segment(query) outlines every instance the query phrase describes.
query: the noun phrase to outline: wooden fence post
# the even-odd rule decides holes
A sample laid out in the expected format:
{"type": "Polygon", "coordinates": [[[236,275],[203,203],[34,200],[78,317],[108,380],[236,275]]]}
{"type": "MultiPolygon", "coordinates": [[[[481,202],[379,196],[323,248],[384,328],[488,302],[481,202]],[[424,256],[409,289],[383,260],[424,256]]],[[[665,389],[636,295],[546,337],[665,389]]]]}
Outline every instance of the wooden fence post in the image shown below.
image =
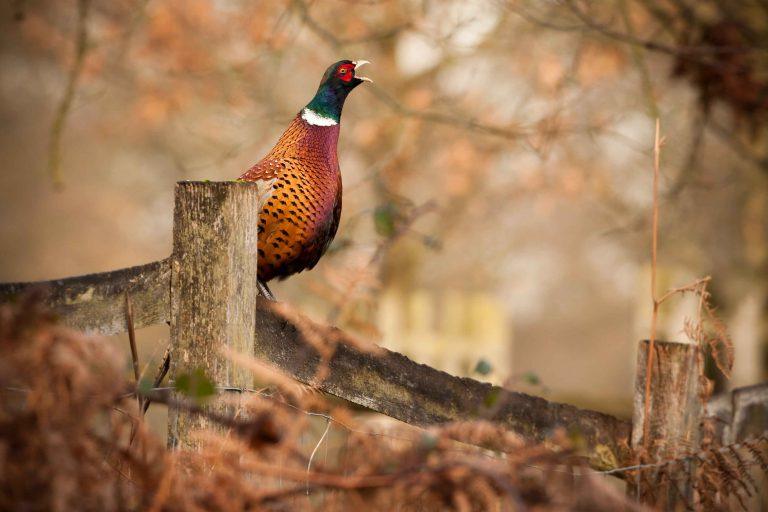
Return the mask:
{"type": "MultiPolygon", "coordinates": [[[[255,184],[235,182],[181,182],[176,185],[171,273],[171,357],[170,378],[175,382],[184,374],[200,369],[216,385],[244,389],[252,386],[251,378],[248,372],[236,366],[221,353],[222,346],[244,354],[253,354],[255,329],[257,289],[257,238],[259,190],[255,184]]],[[[199,444],[189,434],[201,428],[216,428],[207,419],[172,408],[169,412],[168,442],[170,447],[197,448],[199,444]]],[[[215,411],[224,411],[229,407],[220,400],[213,400],[209,406],[215,411]]]]}
{"type": "MultiPolygon", "coordinates": [[[[699,450],[701,439],[701,423],[704,413],[703,400],[702,359],[699,345],[660,341],[654,341],[654,347],[648,425],[645,425],[645,400],[647,360],[649,353],[649,340],[639,342],[633,408],[632,448],[645,453],[644,462],[652,463],[681,457],[699,450]]],[[[686,478],[670,482],[653,469],[646,469],[637,478],[628,480],[629,491],[643,502],[653,504],[660,510],[674,510],[683,501],[690,504],[693,500],[693,491],[686,478]]]]}

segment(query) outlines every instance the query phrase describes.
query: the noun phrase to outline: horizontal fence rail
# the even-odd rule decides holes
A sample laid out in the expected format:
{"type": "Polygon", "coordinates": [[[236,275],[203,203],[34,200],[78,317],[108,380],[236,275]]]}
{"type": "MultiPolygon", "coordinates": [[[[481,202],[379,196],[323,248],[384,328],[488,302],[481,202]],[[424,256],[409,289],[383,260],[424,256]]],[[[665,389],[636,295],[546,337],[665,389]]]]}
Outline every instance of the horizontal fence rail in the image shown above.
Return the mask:
{"type": "Polygon", "coordinates": [[[171,267],[169,258],[158,261],[118,270],[48,281],[11,283],[0,283],[0,302],[8,302],[22,293],[32,290],[42,290],[47,305],[60,316],[63,323],[73,328],[89,333],[108,335],[124,333],[128,330],[125,308],[125,295],[129,294],[133,309],[133,324],[137,329],[170,321],[170,283],[171,267]]]}
{"type": "MultiPolygon", "coordinates": [[[[625,463],[628,452],[631,423],[599,412],[579,408],[508,390],[472,379],[453,376],[428,366],[417,363],[398,353],[382,349],[375,354],[358,350],[344,343],[339,344],[328,364],[329,375],[320,382],[311,382],[321,362],[319,355],[306,340],[301,328],[311,320],[302,317],[301,326],[277,312],[268,301],[259,298],[256,325],[257,333],[256,354],[299,381],[359,405],[411,424],[425,426],[460,420],[485,419],[497,421],[529,441],[540,441],[559,427],[583,437],[591,465],[596,469],[611,469],[625,463]]],[[[170,322],[170,261],[164,260],[120,270],[49,281],[0,284],[0,302],[6,302],[27,291],[34,289],[44,290],[45,304],[61,316],[64,325],[91,333],[109,335],[126,332],[125,293],[130,294],[136,328],[170,322]]],[[[341,331],[335,330],[333,343],[345,337],[341,331]]]]}

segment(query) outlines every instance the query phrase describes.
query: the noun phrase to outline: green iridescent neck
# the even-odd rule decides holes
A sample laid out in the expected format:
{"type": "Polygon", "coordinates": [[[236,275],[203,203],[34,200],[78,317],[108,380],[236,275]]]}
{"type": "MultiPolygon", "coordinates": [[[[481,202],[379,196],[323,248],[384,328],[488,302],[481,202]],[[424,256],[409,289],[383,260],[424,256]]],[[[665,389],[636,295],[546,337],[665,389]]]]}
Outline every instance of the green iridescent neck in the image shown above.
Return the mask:
{"type": "Polygon", "coordinates": [[[342,110],[348,91],[342,88],[336,88],[326,84],[321,85],[313,99],[305,107],[311,110],[318,115],[325,118],[332,119],[337,123],[340,122],[340,118],[342,110]]]}

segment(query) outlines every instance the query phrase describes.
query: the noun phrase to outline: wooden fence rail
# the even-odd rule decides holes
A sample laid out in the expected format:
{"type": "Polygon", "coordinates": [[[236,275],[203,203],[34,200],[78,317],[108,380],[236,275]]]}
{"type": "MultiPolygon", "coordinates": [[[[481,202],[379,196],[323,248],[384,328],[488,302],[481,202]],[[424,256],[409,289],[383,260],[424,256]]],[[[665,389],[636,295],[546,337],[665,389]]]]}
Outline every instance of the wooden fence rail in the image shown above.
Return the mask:
{"type": "MultiPolygon", "coordinates": [[[[313,336],[324,336],[330,344],[339,342],[328,364],[329,374],[319,382],[315,378],[322,358],[306,339],[306,326],[315,324],[303,317],[283,314],[271,303],[259,297],[256,301],[255,318],[249,317],[243,308],[254,302],[256,254],[252,251],[256,224],[239,200],[251,206],[255,200],[244,183],[182,183],[177,186],[177,203],[174,230],[174,253],[171,258],[122,270],[42,282],[0,284],[0,302],[7,301],[31,288],[40,287],[47,289],[47,303],[68,326],[88,332],[108,335],[126,332],[125,295],[130,294],[135,328],[164,323],[172,324],[172,353],[176,353],[193,339],[200,344],[213,332],[207,328],[185,333],[175,321],[187,314],[199,315],[220,334],[230,327],[227,322],[236,322],[238,330],[234,338],[221,338],[215,343],[232,344],[225,340],[242,339],[242,325],[255,322],[252,334],[253,354],[269,362],[297,380],[354,403],[414,425],[424,426],[460,420],[487,419],[498,422],[527,440],[540,441],[558,427],[580,435],[589,463],[594,469],[607,470],[629,464],[632,423],[609,415],[508,390],[467,378],[456,377],[410,360],[401,354],[383,349],[374,354],[344,343],[348,337],[341,331],[324,327],[313,330],[313,336]],[[190,259],[208,258],[217,253],[215,266],[216,277],[190,282],[180,266],[186,265],[200,276],[209,269],[199,261],[191,265],[190,259]],[[218,228],[205,230],[206,243],[189,252],[202,226],[214,225],[218,228]],[[216,286],[218,296],[203,300],[184,300],[184,295],[206,293],[216,286]],[[234,320],[221,310],[224,304],[239,311],[234,320]],[[193,222],[187,222],[195,212],[201,215],[193,222]],[[238,280],[227,279],[234,272],[238,280]]],[[[714,413],[736,419],[743,412],[734,404],[728,411],[721,407],[714,413]]]]}
{"type": "MultiPolygon", "coordinates": [[[[499,420],[527,439],[539,441],[557,427],[580,431],[587,442],[592,466],[598,469],[609,469],[626,462],[631,423],[606,414],[548,401],[541,398],[511,391],[467,378],[460,378],[415,362],[400,354],[383,349],[377,354],[360,351],[341,343],[329,363],[330,376],[318,384],[318,389],[402,421],[421,426],[459,420],[476,419],[487,413],[486,398],[491,396],[499,406],[488,419],[499,420]]],[[[166,260],[116,271],[52,281],[0,284],[0,302],[7,301],[29,289],[40,288],[48,290],[46,302],[68,326],[88,332],[109,335],[127,332],[124,296],[130,292],[137,327],[170,322],[170,261],[166,260]]],[[[309,384],[320,363],[319,354],[307,343],[300,327],[274,310],[269,302],[259,297],[257,303],[256,330],[259,335],[256,353],[299,381],[309,384]]],[[[343,333],[332,337],[343,339],[343,333]]]]}

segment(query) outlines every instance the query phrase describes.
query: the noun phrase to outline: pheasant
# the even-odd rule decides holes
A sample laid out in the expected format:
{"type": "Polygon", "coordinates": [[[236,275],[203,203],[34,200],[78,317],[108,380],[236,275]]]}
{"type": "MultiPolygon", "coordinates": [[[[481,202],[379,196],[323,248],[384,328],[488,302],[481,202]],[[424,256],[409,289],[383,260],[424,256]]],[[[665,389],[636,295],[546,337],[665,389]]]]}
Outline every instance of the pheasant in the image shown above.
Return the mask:
{"type": "Polygon", "coordinates": [[[262,295],[271,300],[276,300],[266,283],[273,279],[282,279],[315,266],[335,236],[339,223],[342,205],[342,183],[337,154],[341,112],[347,96],[358,85],[371,79],[356,75],[357,69],[369,62],[362,60],[355,61],[343,60],[330,66],[324,74],[315,96],[296,116],[268,154],[240,176],[240,180],[260,182],[266,192],[258,223],[258,286],[262,295]]]}

